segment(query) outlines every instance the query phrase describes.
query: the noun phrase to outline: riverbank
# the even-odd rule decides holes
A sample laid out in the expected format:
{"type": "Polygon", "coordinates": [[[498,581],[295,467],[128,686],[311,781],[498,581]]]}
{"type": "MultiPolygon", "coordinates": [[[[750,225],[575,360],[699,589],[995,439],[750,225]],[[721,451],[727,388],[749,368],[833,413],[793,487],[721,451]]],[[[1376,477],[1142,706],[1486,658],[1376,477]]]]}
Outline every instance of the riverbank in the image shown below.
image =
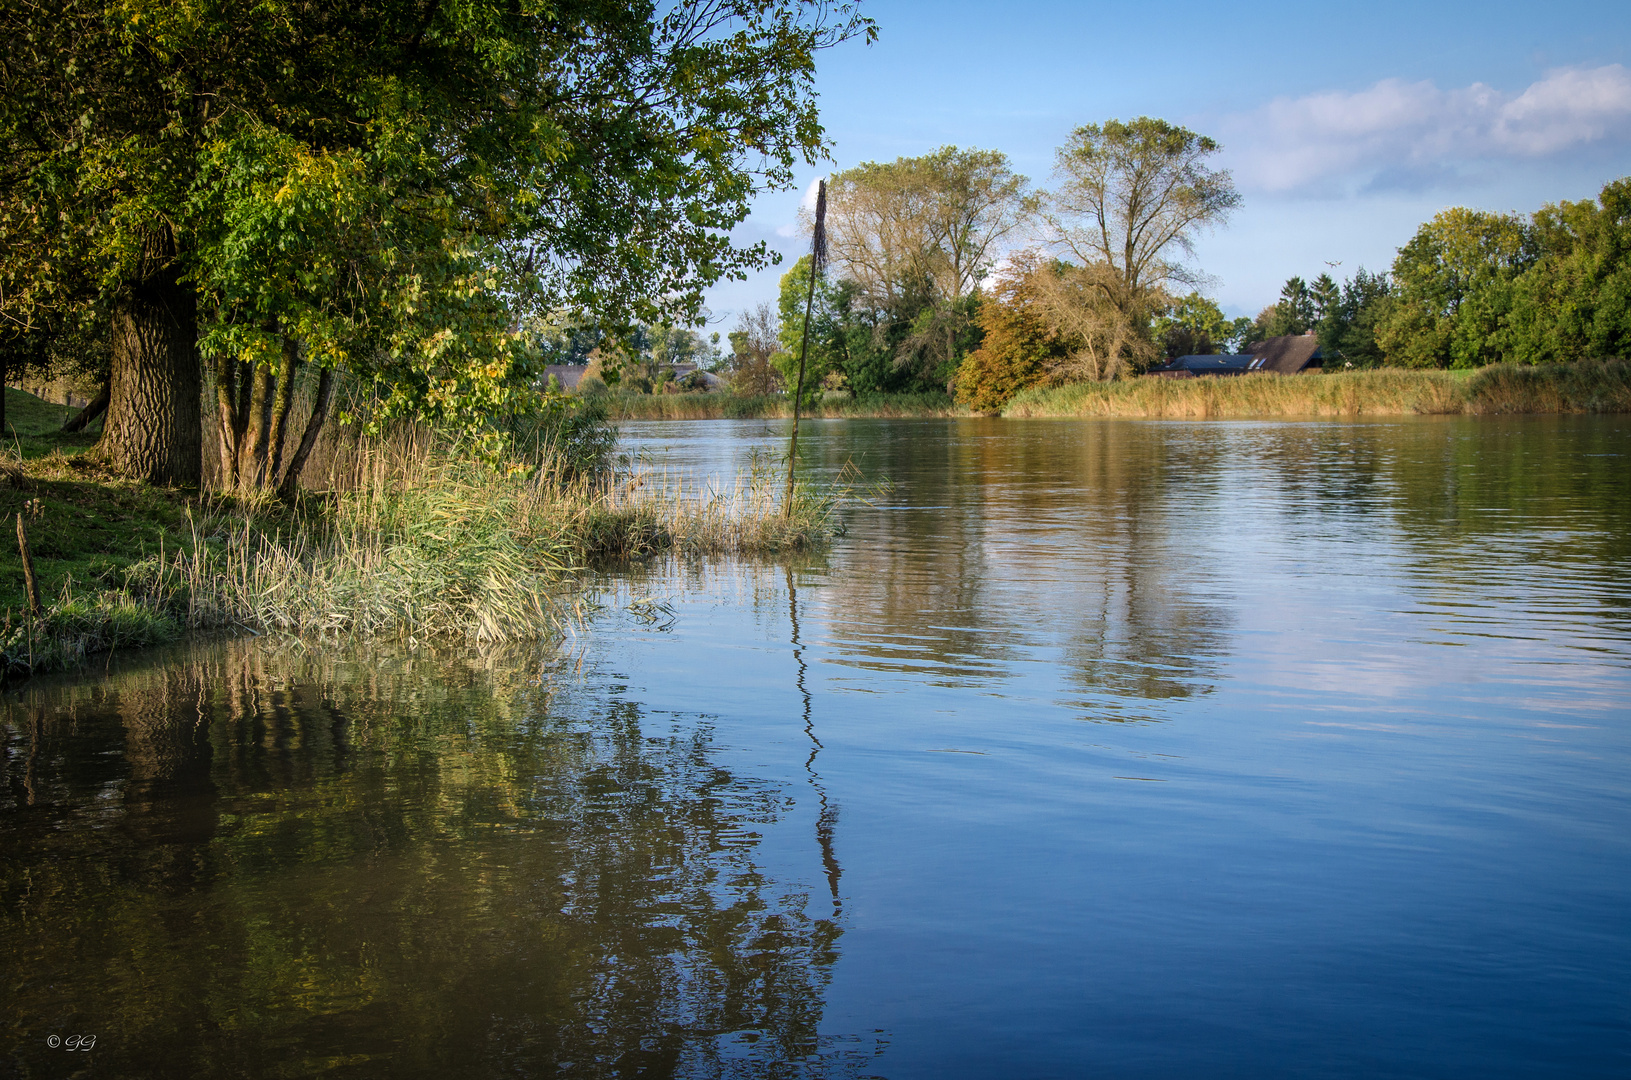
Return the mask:
{"type": "Polygon", "coordinates": [[[632,471],[566,476],[543,454],[520,450],[496,468],[419,431],[412,436],[358,443],[331,474],[350,477],[345,487],[305,494],[291,507],[262,494],[239,496],[151,488],[108,473],[85,453],[96,435],[60,435],[60,409],[39,409],[13,389],[6,400],[15,435],[0,468],[0,507],[10,536],[20,513],[27,529],[44,612],[31,618],[20,553],[14,539],[0,546],[0,679],[68,667],[97,652],[163,643],[191,630],[236,629],[320,638],[371,636],[448,637],[494,641],[554,635],[571,621],[582,597],[579,568],[677,550],[693,553],[774,553],[819,546],[838,531],[842,489],[798,489],[791,514],[783,516],[780,472],[757,469],[723,491],[692,491],[673,481],[632,471]]]}
{"type": "MultiPolygon", "coordinates": [[[[616,393],[605,394],[595,399],[603,403],[610,419],[791,419],[793,402],[785,395],[737,395],[726,392],[649,395],[616,393]]],[[[872,418],[957,417],[972,415],[943,392],[915,394],[884,394],[825,400],[800,413],[806,418],[872,418]]]]}
{"type": "Polygon", "coordinates": [[[1575,364],[1531,366],[1498,365],[1470,371],[1424,371],[1389,369],[1280,376],[1267,374],[1181,379],[1141,378],[1104,383],[1081,383],[1021,391],[1001,413],[1006,417],[1130,417],[1186,419],[1223,418],[1623,412],[1631,410],[1631,364],[1624,361],[1583,361],[1575,364]]]}

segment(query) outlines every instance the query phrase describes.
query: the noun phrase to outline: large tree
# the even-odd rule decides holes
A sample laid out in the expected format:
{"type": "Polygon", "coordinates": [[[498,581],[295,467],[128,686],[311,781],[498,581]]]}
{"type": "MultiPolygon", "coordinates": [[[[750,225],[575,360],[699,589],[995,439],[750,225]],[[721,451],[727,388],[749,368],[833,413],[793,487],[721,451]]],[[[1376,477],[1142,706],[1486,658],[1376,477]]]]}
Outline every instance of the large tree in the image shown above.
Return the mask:
{"type": "Polygon", "coordinates": [[[755,308],[741,311],[735,329],[730,332],[728,339],[732,347],[730,362],[732,389],[739,394],[761,395],[773,393],[780,389],[781,381],[771,362],[781,348],[779,318],[769,302],[761,302],[755,308]]]}
{"type": "Polygon", "coordinates": [[[871,311],[874,325],[892,329],[894,361],[942,384],[955,366],[976,306],[971,302],[981,282],[1034,214],[1038,204],[1026,178],[1014,172],[1001,152],[946,146],[927,155],[884,163],[867,162],[835,174],[830,181],[827,229],[836,276],[852,284],[845,301],[852,312],[871,311]]]}
{"type": "Polygon", "coordinates": [[[70,301],[61,281],[91,279],[111,316],[112,398],[100,451],[117,469],[158,482],[196,483],[200,476],[200,352],[213,361],[224,470],[275,483],[294,376],[301,364],[347,370],[378,386],[386,410],[468,418],[497,409],[528,376],[524,338],[513,330],[528,311],[591,308],[608,327],[694,319],[708,284],[767,262],[765,247],[735,248],[727,236],[759,189],[790,184],[793,164],[824,152],[812,87],[814,51],[873,28],[848,4],[809,0],[685,0],[659,12],[649,3],[378,0],[321,5],[275,0],[248,7],[183,0],[14,0],[0,8],[7,49],[0,56],[0,317],[30,326],[70,301]]]}
{"type": "Polygon", "coordinates": [[[1157,355],[1148,331],[1152,317],[1167,305],[1173,285],[1194,286],[1198,276],[1184,263],[1201,231],[1222,223],[1240,201],[1229,173],[1207,164],[1221,148],[1216,141],[1159,119],[1141,117],[1129,122],[1114,120],[1077,128],[1056,155],[1056,184],[1045,219],[1055,251],[1075,266],[1054,292],[1059,304],[1078,304],[1077,321],[1092,325],[1088,340],[1100,340],[1111,352],[1107,360],[1092,359],[1091,367],[1109,372],[1118,370],[1121,361],[1139,362],[1157,355]]]}
{"type": "Polygon", "coordinates": [[[1604,185],[1596,202],[1590,199],[1544,206],[1531,220],[1538,257],[1519,279],[1510,320],[1510,359],[1522,362],[1551,362],[1631,356],[1631,178],[1622,178],[1604,185]]]}
{"type": "Polygon", "coordinates": [[[1506,359],[1510,344],[1507,325],[1518,278],[1537,258],[1536,239],[1528,222],[1516,215],[1453,208],[1434,215],[1398,253],[1392,268],[1393,299],[1376,327],[1376,337],[1388,363],[1401,366],[1471,368],[1506,359]]]}

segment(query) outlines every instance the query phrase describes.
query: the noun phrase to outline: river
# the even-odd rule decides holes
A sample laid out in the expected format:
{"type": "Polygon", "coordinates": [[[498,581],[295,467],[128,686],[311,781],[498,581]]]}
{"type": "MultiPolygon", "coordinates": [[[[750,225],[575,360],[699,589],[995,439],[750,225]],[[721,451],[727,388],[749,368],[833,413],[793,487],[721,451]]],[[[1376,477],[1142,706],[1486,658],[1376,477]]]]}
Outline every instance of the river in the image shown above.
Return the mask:
{"type": "MultiPolygon", "coordinates": [[[[330,649],[249,639],[103,658],[88,672],[30,682],[4,693],[0,838],[5,1037],[0,1066],[19,1076],[356,1077],[1621,1077],[1631,1070],[1631,416],[1297,422],[813,421],[800,434],[808,472],[889,482],[844,512],[848,530],[827,552],[781,560],[658,560],[599,580],[600,610],[562,650],[330,649]]],[[[725,477],[784,444],[786,421],[626,423],[623,443],[669,475],[725,477]]]]}

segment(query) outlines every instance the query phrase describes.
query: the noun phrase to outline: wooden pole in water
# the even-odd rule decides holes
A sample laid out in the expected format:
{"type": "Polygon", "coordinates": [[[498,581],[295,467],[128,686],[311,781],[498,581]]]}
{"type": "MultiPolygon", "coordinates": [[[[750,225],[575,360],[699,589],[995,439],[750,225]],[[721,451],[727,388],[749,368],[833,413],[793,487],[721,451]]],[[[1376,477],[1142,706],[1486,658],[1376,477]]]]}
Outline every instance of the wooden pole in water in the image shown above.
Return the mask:
{"type": "Polygon", "coordinates": [[[19,512],[16,519],[18,540],[30,607],[30,613],[35,619],[42,615],[42,607],[37,579],[35,573],[23,514],[19,512]]]}
{"type": "Polygon", "coordinates": [[[824,225],[826,206],[825,179],[819,181],[812,246],[812,256],[797,381],[793,406],[793,419],[783,513],[784,519],[791,517],[800,413],[815,283],[825,264],[826,258],[826,239],[824,225]]]}

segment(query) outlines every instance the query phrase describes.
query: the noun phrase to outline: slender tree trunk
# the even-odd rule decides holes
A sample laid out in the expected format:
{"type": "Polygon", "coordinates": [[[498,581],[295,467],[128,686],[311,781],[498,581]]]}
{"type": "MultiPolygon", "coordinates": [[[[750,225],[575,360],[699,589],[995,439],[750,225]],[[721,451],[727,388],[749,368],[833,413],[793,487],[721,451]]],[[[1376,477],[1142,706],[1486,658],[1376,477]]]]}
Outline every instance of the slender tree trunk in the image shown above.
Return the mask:
{"type": "Polygon", "coordinates": [[[269,368],[249,370],[243,377],[252,383],[245,418],[247,428],[239,443],[240,454],[237,472],[239,484],[249,487],[259,487],[264,483],[276,376],[269,368]]]}
{"type": "Polygon", "coordinates": [[[277,486],[282,464],[288,416],[293,403],[295,375],[299,364],[299,343],[288,337],[283,337],[281,344],[281,364],[276,386],[269,439],[270,458],[266,474],[267,486],[277,486]]]}
{"type": "Polygon", "coordinates": [[[240,379],[240,364],[224,353],[216,362],[216,376],[218,451],[220,469],[218,484],[222,490],[230,491],[236,488],[239,447],[242,430],[241,420],[244,410],[238,407],[238,386],[240,379]]]}
{"type": "Polygon", "coordinates": [[[110,397],[110,384],[104,384],[98,395],[83,409],[64,424],[62,431],[66,433],[80,431],[84,429],[108,408],[110,397]]]}
{"type": "Polygon", "coordinates": [[[168,226],[160,225],[146,235],[136,273],[114,305],[112,333],[112,367],[109,404],[97,454],[117,472],[156,484],[195,486],[202,477],[201,401],[202,381],[197,352],[196,297],[191,287],[181,281],[176,239],[168,226]]]}
{"type": "Polygon", "coordinates": [[[6,400],[7,370],[8,364],[4,359],[0,359],[0,436],[6,432],[6,400]]]}
{"type": "Polygon", "coordinates": [[[331,405],[334,379],[334,374],[331,368],[324,367],[321,371],[312,412],[299,444],[279,485],[278,495],[287,502],[293,500],[300,476],[315,445],[331,405]]]}

